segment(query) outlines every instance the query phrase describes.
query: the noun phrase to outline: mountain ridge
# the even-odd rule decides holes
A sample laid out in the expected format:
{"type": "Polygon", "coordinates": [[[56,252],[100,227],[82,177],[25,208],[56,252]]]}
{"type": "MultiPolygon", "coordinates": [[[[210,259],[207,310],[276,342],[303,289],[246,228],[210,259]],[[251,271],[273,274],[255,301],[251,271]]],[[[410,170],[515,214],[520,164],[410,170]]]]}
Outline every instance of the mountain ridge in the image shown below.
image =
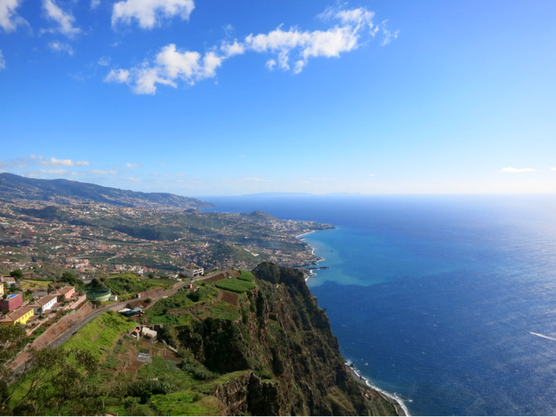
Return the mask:
{"type": "Polygon", "coordinates": [[[28,178],[9,173],[0,173],[0,199],[5,200],[21,199],[31,201],[54,203],[64,205],[75,203],[94,203],[107,204],[122,207],[153,208],[167,210],[181,210],[192,209],[201,210],[215,207],[215,205],[202,200],[168,193],[149,193],[134,191],[63,179],[55,179],[51,180],[28,178]]]}

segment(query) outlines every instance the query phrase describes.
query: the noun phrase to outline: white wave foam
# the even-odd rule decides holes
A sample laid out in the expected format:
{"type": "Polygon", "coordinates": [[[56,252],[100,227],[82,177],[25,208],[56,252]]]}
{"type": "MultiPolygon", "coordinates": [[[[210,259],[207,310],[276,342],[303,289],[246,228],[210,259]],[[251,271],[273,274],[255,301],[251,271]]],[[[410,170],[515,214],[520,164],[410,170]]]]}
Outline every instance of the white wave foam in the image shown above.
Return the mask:
{"type": "Polygon", "coordinates": [[[374,390],[378,391],[386,397],[397,402],[403,410],[406,416],[411,416],[411,415],[404,402],[396,393],[393,394],[379,388],[371,383],[368,378],[362,377],[358,369],[351,365],[350,370],[355,373],[360,380],[364,381],[366,385],[374,390]]]}

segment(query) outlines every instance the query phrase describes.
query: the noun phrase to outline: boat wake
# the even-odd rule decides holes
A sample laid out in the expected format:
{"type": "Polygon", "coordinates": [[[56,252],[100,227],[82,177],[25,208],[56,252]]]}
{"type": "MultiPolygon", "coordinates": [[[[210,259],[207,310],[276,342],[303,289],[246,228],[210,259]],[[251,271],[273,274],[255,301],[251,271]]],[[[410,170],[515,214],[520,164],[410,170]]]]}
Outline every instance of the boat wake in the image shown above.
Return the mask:
{"type": "Polygon", "coordinates": [[[556,341],[556,338],[552,337],[537,333],[530,331],[530,334],[543,338],[554,341],[556,341]]]}

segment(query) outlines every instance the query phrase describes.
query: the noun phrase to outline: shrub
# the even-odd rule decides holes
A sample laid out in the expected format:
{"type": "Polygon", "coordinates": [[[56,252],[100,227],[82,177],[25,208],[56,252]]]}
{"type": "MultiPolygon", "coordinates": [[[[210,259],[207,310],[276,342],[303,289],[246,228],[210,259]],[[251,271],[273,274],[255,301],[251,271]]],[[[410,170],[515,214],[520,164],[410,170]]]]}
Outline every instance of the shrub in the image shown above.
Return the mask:
{"type": "Polygon", "coordinates": [[[200,362],[194,358],[192,354],[188,351],[183,351],[179,351],[183,357],[182,361],[179,366],[182,371],[189,373],[196,379],[201,380],[207,380],[216,378],[219,375],[209,370],[200,362]]]}
{"type": "Polygon", "coordinates": [[[169,383],[160,381],[145,380],[143,381],[137,381],[130,383],[127,387],[127,395],[131,397],[140,397],[144,404],[143,399],[145,398],[149,399],[150,395],[157,394],[166,394],[176,389],[176,387],[169,383]]]}

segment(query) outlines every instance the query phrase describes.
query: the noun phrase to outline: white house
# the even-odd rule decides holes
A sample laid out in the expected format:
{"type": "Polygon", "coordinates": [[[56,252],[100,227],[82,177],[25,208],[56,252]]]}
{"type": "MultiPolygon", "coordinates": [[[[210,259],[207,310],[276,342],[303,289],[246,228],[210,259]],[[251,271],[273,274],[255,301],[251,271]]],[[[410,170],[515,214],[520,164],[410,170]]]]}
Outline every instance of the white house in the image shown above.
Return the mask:
{"type": "Polygon", "coordinates": [[[195,265],[190,265],[186,267],[185,266],[183,273],[186,277],[190,278],[201,275],[204,273],[204,268],[199,267],[195,265]]]}
{"type": "Polygon", "coordinates": [[[144,338],[145,337],[153,339],[156,339],[157,336],[157,332],[148,328],[149,327],[144,326],[145,327],[142,327],[141,334],[144,338]]]}
{"type": "Polygon", "coordinates": [[[29,307],[33,307],[35,311],[35,315],[39,315],[47,311],[52,309],[52,308],[57,302],[57,295],[48,295],[46,296],[41,298],[35,302],[31,305],[29,305],[29,307]]]}

